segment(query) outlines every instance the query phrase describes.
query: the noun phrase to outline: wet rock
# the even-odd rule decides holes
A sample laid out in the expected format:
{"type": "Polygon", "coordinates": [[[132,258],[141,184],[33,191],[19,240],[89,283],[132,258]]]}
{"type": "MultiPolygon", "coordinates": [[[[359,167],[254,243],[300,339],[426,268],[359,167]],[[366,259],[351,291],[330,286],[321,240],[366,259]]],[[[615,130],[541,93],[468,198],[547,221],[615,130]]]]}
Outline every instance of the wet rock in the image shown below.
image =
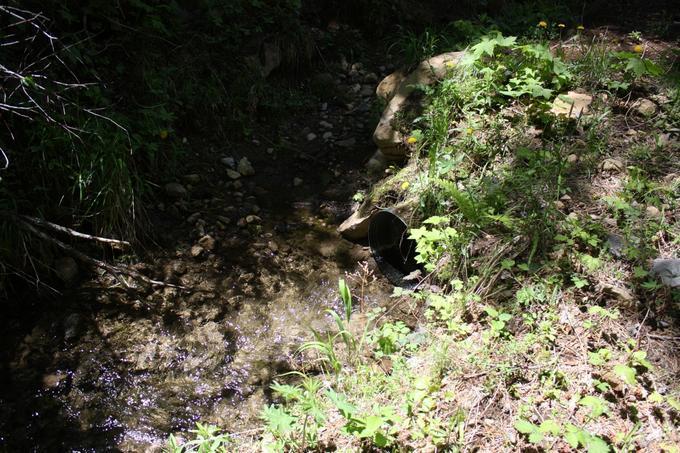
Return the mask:
{"type": "Polygon", "coordinates": [[[374,89],[372,85],[363,85],[359,93],[361,96],[368,97],[373,95],[374,93],[374,89]]]}
{"type": "Polygon", "coordinates": [[[227,176],[233,180],[239,179],[241,176],[241,174],[237,171],[231,169],[227,169],[226,174],[227,172],[227,176]]]}
{"type": "Polygon", "coordinates": [[[212,251],[215,249],[216,245],[216,241],[212,236],[208,235],[205,235],[199,239],[198,244],[204,249],[208,251],[212,251]]]}
{"type": "Polygon", "coordinates": [[[55,272],[58,278],[67,286],[72,286],[76,281],[78,277],[79,273],[77,262],[71,257],[61,257],[54,262],[54,266],[55,272]]]}
{"type": "Polygon", "coordinates": [[[47,390],[54,389],[58,387],[67,378],[67,374],[63,372],[57,372],[55,373],[47,374],[42,377],[43,388],[47,390]]]}
{"type": "Polygon", "coordinates": [[[230,157],[225,157],[220,160],[221,163],[229,167],[234,168],[236,167],[236,162],[234,158],[230,157]]]}
{"type": "Polygon", "coordinates": [[[240,160],[239,159],[237,170],[241,175],[246,176],[251,176],[255,174],[255,170],[250,161],[245,157],[240,160]]]}
{"type": "Polygon", "coordinates": [[[318,136],[314,133],[311,132],[306,135],[307,142],[308,141],[312,141],[316,139],[317,137],[318,136]]]}
{"type": "Polygon", "coordinates": [[[303,184],[303,180],[300,178],[299,177],[295,177],[293,180],[293,185],[294,187],[298,187],[302,185],[303,184]]]}
{"type": "Polygon", "coordinates": [[[657,110],[657,105],[652,101],[648,99],[643,98],[635,102],[634,107],[635,111],[640,115],[645,117],[649,117],[655,114],[657,110]]]}
{"type": "Polygon", "coordinates": [[[336,142],[336,145],[341,147],[344,148],[351,148],[355,146],[356,144],[356,138],[352,137],[347,139],[341,140],[336,142]]]}
{"type": "Polygon", "coordinates": [[[75,339],[80,335],[82,323],[81,317],[78,313],[73,313],[67,317],[64,321],[64,339],[67,341],[71,341],[75,339]]]}
{"type": "Polygon", "coordinates": [[[267,246],[269,250],[275,253],[279,251],[279,247],[277,243],[273,241],[268,241],[267,246]]]}
{"type": "Polygon", "coordinates": [[[231,223],[231,219],[228,217],[220,215],[218,215],[217,218],[218,221],[225,225],[227,225],[231,223]]]}
{"type": "Polygon", "coordinates": [[[323,133],[322,137],[324,140],[328,140],[333,137],[333,133],[329,131],[323,133]]]}
{"type": "Polygon", "coordinates": [[[182,177],[182,179],[186,182],[190,184],[196,184],[200,183],[201,179],[200,175],[196,174],[187,174],[182,177]]]}
{"type": "Polygon", "coordinates": [[[680,259],[655,259],[652,264],[651,273],[660,277],[664,285],[674,288],[680,287],[680,259]]]}
{"type": "Polygon", "coordinates": [[[195,212],[186,219],[187,223],[191,225],[195,224],[199,219],[201,215],[201,213],[199,212],[195,212]]]}
{"type": "Polygon", "coordinates": [[[599,168],[604,172],[620,173],[625,170],[625,166],[623,162],[619,159],[613,158],[607,158],[600,164],[599,168]]]}
{"type": "Polygon", "coordinates": [[[179,183],[173,182],[165,185],[164,189],[166,193],[169,197],[177,199],[181,199],[186,197],[188,193],[185,187],[179,183]]]}

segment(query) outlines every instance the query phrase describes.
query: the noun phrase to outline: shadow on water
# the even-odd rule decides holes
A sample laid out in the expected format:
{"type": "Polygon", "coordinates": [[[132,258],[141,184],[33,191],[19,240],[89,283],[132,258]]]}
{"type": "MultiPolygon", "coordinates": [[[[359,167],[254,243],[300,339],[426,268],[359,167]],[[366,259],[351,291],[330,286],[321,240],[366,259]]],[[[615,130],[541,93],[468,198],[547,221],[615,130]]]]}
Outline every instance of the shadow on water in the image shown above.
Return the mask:
{"type": "MultiPolygon", "coordinates": [[[[262,406],[271,400],[269,386],[276,376],[299,366],[298,345],[311,338],[310,327],[322,332],[331,325],[324,310],[338,307],[336,280],[370,257],[366,248],[341,239],[334,230],[341,219],[349,214],[352,195],[367,185],[363,164],[374,150],[369,140],[374,125],[368,108],[348,115],[341,105],[324,106],[324,119],[334,122],[339,139],[355,138],[357,145],[347,148],[300,139],[299,152],[277,149],[272,155],[256,144],[237,145],[228,152],[236,158],[249,157],[257,173],[237,184],[225,177],[222,151],[207,151],[211,145],[202,143],[182,173],[201,173],[202,183],[190,189],[190,199],[169,204],[154,214],[162,248],[148,251],[138,271],[189,289],[160,288],[131,295],[104,278],[96,278],[55,300],[3,304],[0,310],[11,326],[2,336],[1,369],[0,450],[28,450],[133,451],[162,445],[169,433],[190,430],[196,421],[215,423],[232,432],[252,427],[262,406]],[[215,238],[216,247],[194,254],[191,249],[205,233],[215,238]],[[248,215],[258,216],[252,223],[242,223],[248,215]],[[218,216],[228,226],[218,228],[218,216]],[[299,177],[303,184],[292,184],[293,177],[299,177]],[[192,215],[200,221],[186,222],[192,215]]],[[[305,113],[305,118],[289,118],[287,125],[260,138],[274,142],[277,136],[300,137],[301,121],[317,125],[319,113],[305,113]]],[[[389,286],[382,280],[367,292],[372,304],[386,298],[389,286]]]]}

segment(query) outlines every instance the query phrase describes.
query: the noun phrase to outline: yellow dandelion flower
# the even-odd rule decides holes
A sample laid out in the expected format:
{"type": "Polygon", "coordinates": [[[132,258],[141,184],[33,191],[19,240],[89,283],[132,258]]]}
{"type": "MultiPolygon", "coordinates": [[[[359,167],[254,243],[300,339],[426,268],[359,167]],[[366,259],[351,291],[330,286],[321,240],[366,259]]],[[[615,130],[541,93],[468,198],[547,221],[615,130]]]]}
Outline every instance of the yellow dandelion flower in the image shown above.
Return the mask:
{"type": "Polygon", "coordinates": [[[643,51],[644,50],[642,45],[638,44],[633,47],[633,51],[636,53],[642,53],[643,51]]]}
{"type": "Polygon", "coordinates": [[[467,127],[466,132],[468,135],[472,135],[474,131],[472,128],[468,128],[467,127]]]}
{"type": "Polygon", "coordinates": [[[417,138],[413,136],[409,136],[411,137],[408,137],[407,142],[409,144],[415,144],[417,142],[417,138]]]}
{"type": "Polygon", "coordinates": [[[401,189],[403,190],[407,190],[409,188],[410,184],[408,181],[406,181],[401,184],[401,189]]]}
{"type": "Polygon", "coordinates": [[[547,28],[548,25],[546,21],[541,21],[538,23],[538,27],[543,28],[547,28]]]}
{"type": "Polygon", "coordinates": [[[446,67],[449,68],[449,69],[454,67],[455,65],[456,64],[452,61],[448,61],[447,63],[446,61],[446,67]]]}
{"type": "Polygon", "coordinates": [[[586,28],[582,25],[578,25],[576,28],[578,29],[576,30],[582,31],[586,28]]]}
{"type": "Polygon", "coordinates": [[[566,27],[566,25],[562,23],[559,23],[558,26],[558,28],[562,28],[562,29],[566,27]]]}
{"type": "Polygon", "coordinates": [[[163,140],[167,139],[167,138],[169,134],[167,130],[161,130],[159,133],[159,137],[163,140]]]}

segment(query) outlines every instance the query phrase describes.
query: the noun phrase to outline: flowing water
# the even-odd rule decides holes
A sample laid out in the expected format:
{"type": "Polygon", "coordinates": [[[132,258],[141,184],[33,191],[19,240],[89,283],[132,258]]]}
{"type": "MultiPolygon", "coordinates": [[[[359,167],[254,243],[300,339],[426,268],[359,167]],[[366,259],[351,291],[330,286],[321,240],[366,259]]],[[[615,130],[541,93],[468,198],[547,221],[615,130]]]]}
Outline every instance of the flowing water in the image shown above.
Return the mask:
{"type": "MultiPolygon", "coordinates": [[[[159,206],[155,223],[161,246],[155,246],[135,268],[150,276],[187,287],[186,291],[169,287],[129,294],[107,275],[83,275],[79,286],[52,298],[29,297],[0,304],[6,330],[1,334],[0,448],[9,451],[137,451],[161,447],[169,433],[189,430],[196,421],[214,423],[233,433],[253,428],[260,409],[272,399],[269,387],[276,376],[299,367],[301,358],[295,352],[302,342],[311,338],[311,328],[322,331],[330,325],[325,309],[338,309],[337,280],[347,272],[355,271],[358,262],[370,259],[367,248],[342,240],[335,231],[338,222],[350,212],[352,194],[368,185],[363,164],[373,151],[371,144],[370,100],[351,90],[356,99],[353,106],[323,104],[307,122],[315,126],[320,119],[333,122],[338,139],[356,138],[357,146],[338,148],[329,143],[306,143],[303,125],[293,119],[279,132],[294,141],[303,131],[299,153],[266,150],[256,142],[242,149],[196,153],[184,172],[201,175],[202,183],[190,188],[191,199],[159,206]],[[249,156],[258,174],[237,184],[225,177],[221,159],[226,155],[249,156]],[[192,246],[207,232],[216,240],[216,249],[193,253],[192,246]]],[[[367,292],[369,305],[385,301],[390,286],[379,279],[367,292]]]]}

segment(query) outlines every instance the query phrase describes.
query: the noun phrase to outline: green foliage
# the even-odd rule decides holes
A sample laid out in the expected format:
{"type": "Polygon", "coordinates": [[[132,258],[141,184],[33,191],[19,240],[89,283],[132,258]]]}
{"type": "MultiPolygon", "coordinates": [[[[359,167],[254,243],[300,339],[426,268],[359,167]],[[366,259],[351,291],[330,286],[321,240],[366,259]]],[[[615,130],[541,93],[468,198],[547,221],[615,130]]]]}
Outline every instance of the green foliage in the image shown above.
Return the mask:
{"type": "Polygon", "coordinates": [[[444,226],[449,223],[450,219],[443,217],[434,216],[422,221],[425,226],[411,230],[409,238],[416,241],[416,261],[425,265],[425,269],[429,272],[434,271],[440,261],[446,253],[451,253],[455,252],[455,246],[459,235],[457,231],[449,226],[444,226]]]}
{"type": "Polygon", "coordinates": [[[229,451],[232,441],[230,436],[226,434],[220,434],[220,429],[216,426],[197,423],[195,430],[189,430],[196,437],[192,440],[181,443],[172,435],[170,435],[164,450],[169,453],[225,453],[229,451]]]}

